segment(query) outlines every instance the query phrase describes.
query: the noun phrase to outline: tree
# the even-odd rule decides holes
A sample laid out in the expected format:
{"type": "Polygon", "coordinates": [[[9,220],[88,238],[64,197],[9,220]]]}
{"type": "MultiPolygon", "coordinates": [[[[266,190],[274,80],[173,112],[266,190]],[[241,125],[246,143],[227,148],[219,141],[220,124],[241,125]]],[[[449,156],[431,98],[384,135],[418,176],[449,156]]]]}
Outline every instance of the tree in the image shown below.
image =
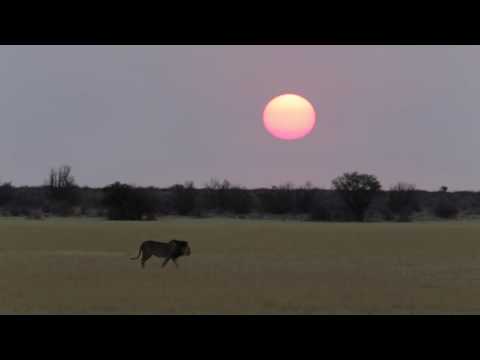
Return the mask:
{"type": "Polygon", "coordinates": [[[404,220],[408,221],[411,215],[414,211],[419,209],[416,193],[415,185],[400,182],[392,187],[390,189],[387,196],[387,207],[393,214],[398,216],[400,220],[404,220]]]}
{"type": "Polygon", "coordinates": [[[366,211],[375,196],[381,189],[381,184],[374,175],[364,174],[360,174],[356,171],[351,173],[347,173],[334,179],[332,182],[333,187],[339,194],[351,211],[357,221],[364,221],[366,211]]]}
{"type": "Polygon", "coordinates": [[[63,165],[57,169],[51,169],[49,177],[47,181],[48,194],[50,199],[57,203],[58,210],[61,214],[65,215],[70,212],[71,208],[79,203],[79,190],[71,173],[71,167],[67,165],[63,165]]]}
{"type": "Polygon", "coordinates": [[[56,200],[73,202],[74,198],[74,191],[76,188],[75,180],[71,174],[71,169],[69,165],[65,165],[56,170],[51,168],[50,175],[48,181],[48,186],[51,197],[56,200]]]}

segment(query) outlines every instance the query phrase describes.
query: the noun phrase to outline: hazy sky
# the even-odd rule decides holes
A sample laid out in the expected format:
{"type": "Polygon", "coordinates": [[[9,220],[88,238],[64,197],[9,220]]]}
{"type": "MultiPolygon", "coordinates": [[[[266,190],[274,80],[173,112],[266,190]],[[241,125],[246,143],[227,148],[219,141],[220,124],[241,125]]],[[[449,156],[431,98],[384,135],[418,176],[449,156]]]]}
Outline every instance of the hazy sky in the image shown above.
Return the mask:
{"type": "Polygon", "coordinates": [[[407,181],[429,191],[446,184],[451,189],[480,190],[480,46],[260,46],[0,46],[0,182],[11,181],[16,185],[39,185],[46,179],[50,168],[70,164],[79,185],[102,186],[117,181],[162,187],[191,180],[199,187],[214,177],[249,187],[278,185],[290,181],[299,186],[307,181],[321,187],[329,187],[333,178],[347,171],[374,173],[386,188],[398,181],[407,181]],[[310,100],[317,112],[317,124],[313,132],[302,140],[291,142],[277,140],[264,130],[262,120],[263,107],[273,97],[288,92],[298,93],[310,100]]]}

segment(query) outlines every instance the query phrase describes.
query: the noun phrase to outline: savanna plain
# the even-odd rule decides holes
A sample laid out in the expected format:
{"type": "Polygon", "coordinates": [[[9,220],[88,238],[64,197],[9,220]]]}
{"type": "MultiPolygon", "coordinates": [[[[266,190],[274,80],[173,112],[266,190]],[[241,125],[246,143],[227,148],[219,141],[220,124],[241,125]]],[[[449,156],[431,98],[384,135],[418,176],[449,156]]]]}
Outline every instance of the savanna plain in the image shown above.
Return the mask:
{"type": "Polygon", "coordinates": [[[4,218],[0,222],[0,314],[449,314],[480,313],[480,221],[396,223],[328,223],[258,220],[168,218],[147,222],[119,222],[94,219],[48,219],[44,221],[4,218]],[[129,259],[137,255],[140,243],[145,240],[167,241],[173,238],[189,241],[192,253],[189,257],[180,257],[178,270],[172,263],[161,269],[161,259],[151,257],[143,270],[138,262],[129,259]]]}

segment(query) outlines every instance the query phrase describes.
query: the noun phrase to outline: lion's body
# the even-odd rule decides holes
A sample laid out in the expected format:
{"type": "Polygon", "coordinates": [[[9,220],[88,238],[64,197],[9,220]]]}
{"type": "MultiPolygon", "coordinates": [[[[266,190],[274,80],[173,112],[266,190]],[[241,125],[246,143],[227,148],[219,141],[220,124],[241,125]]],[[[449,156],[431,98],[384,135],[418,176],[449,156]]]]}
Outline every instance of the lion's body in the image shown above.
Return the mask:
{"type": "Polygon", "coordinates": [[[154,255],[160,258],[166,258],[162,264],[162,268],[166,265],[169,260],[172,260],[178,268],[178,265],[176,259],[182,256],[189,256],[191,251],[187,241],[176,240],[174,239],[168,242],[161,242],[149,240],[143,242],[140,246],[138,255],[134,258],[130,258],[133,260],[138,259],[142,254],[141,262],[141,266],[144,267],[146,262],[150,257],[154,255]]]}

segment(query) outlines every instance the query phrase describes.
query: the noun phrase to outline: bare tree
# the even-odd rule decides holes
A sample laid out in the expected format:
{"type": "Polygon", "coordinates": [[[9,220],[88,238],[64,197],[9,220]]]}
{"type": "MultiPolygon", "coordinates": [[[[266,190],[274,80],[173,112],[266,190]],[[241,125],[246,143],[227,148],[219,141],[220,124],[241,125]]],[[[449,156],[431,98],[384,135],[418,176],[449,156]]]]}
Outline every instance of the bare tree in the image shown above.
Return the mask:
{"type": "Polygon", "coordinates": [[[64,214],[68,213],[70,211],[71,207],[77,204],[79,200],[79,195],[78,188],[72,175],[71,174],[71,167],[67,165],[63,165],[56,169],[51,169],[49,177],[47,181],[48,192],[51,199],[58,203],[59,211],[64,214]]]}
{"type": "Polygon", "coordinates": [[[58,190],[65,189],[75,186],[75,181],[71,173],[71,167],[67,165],[62,165],[58,170],[54,169],[51,169],[48,183],[51,190],[54,191],[58,190]]]}

